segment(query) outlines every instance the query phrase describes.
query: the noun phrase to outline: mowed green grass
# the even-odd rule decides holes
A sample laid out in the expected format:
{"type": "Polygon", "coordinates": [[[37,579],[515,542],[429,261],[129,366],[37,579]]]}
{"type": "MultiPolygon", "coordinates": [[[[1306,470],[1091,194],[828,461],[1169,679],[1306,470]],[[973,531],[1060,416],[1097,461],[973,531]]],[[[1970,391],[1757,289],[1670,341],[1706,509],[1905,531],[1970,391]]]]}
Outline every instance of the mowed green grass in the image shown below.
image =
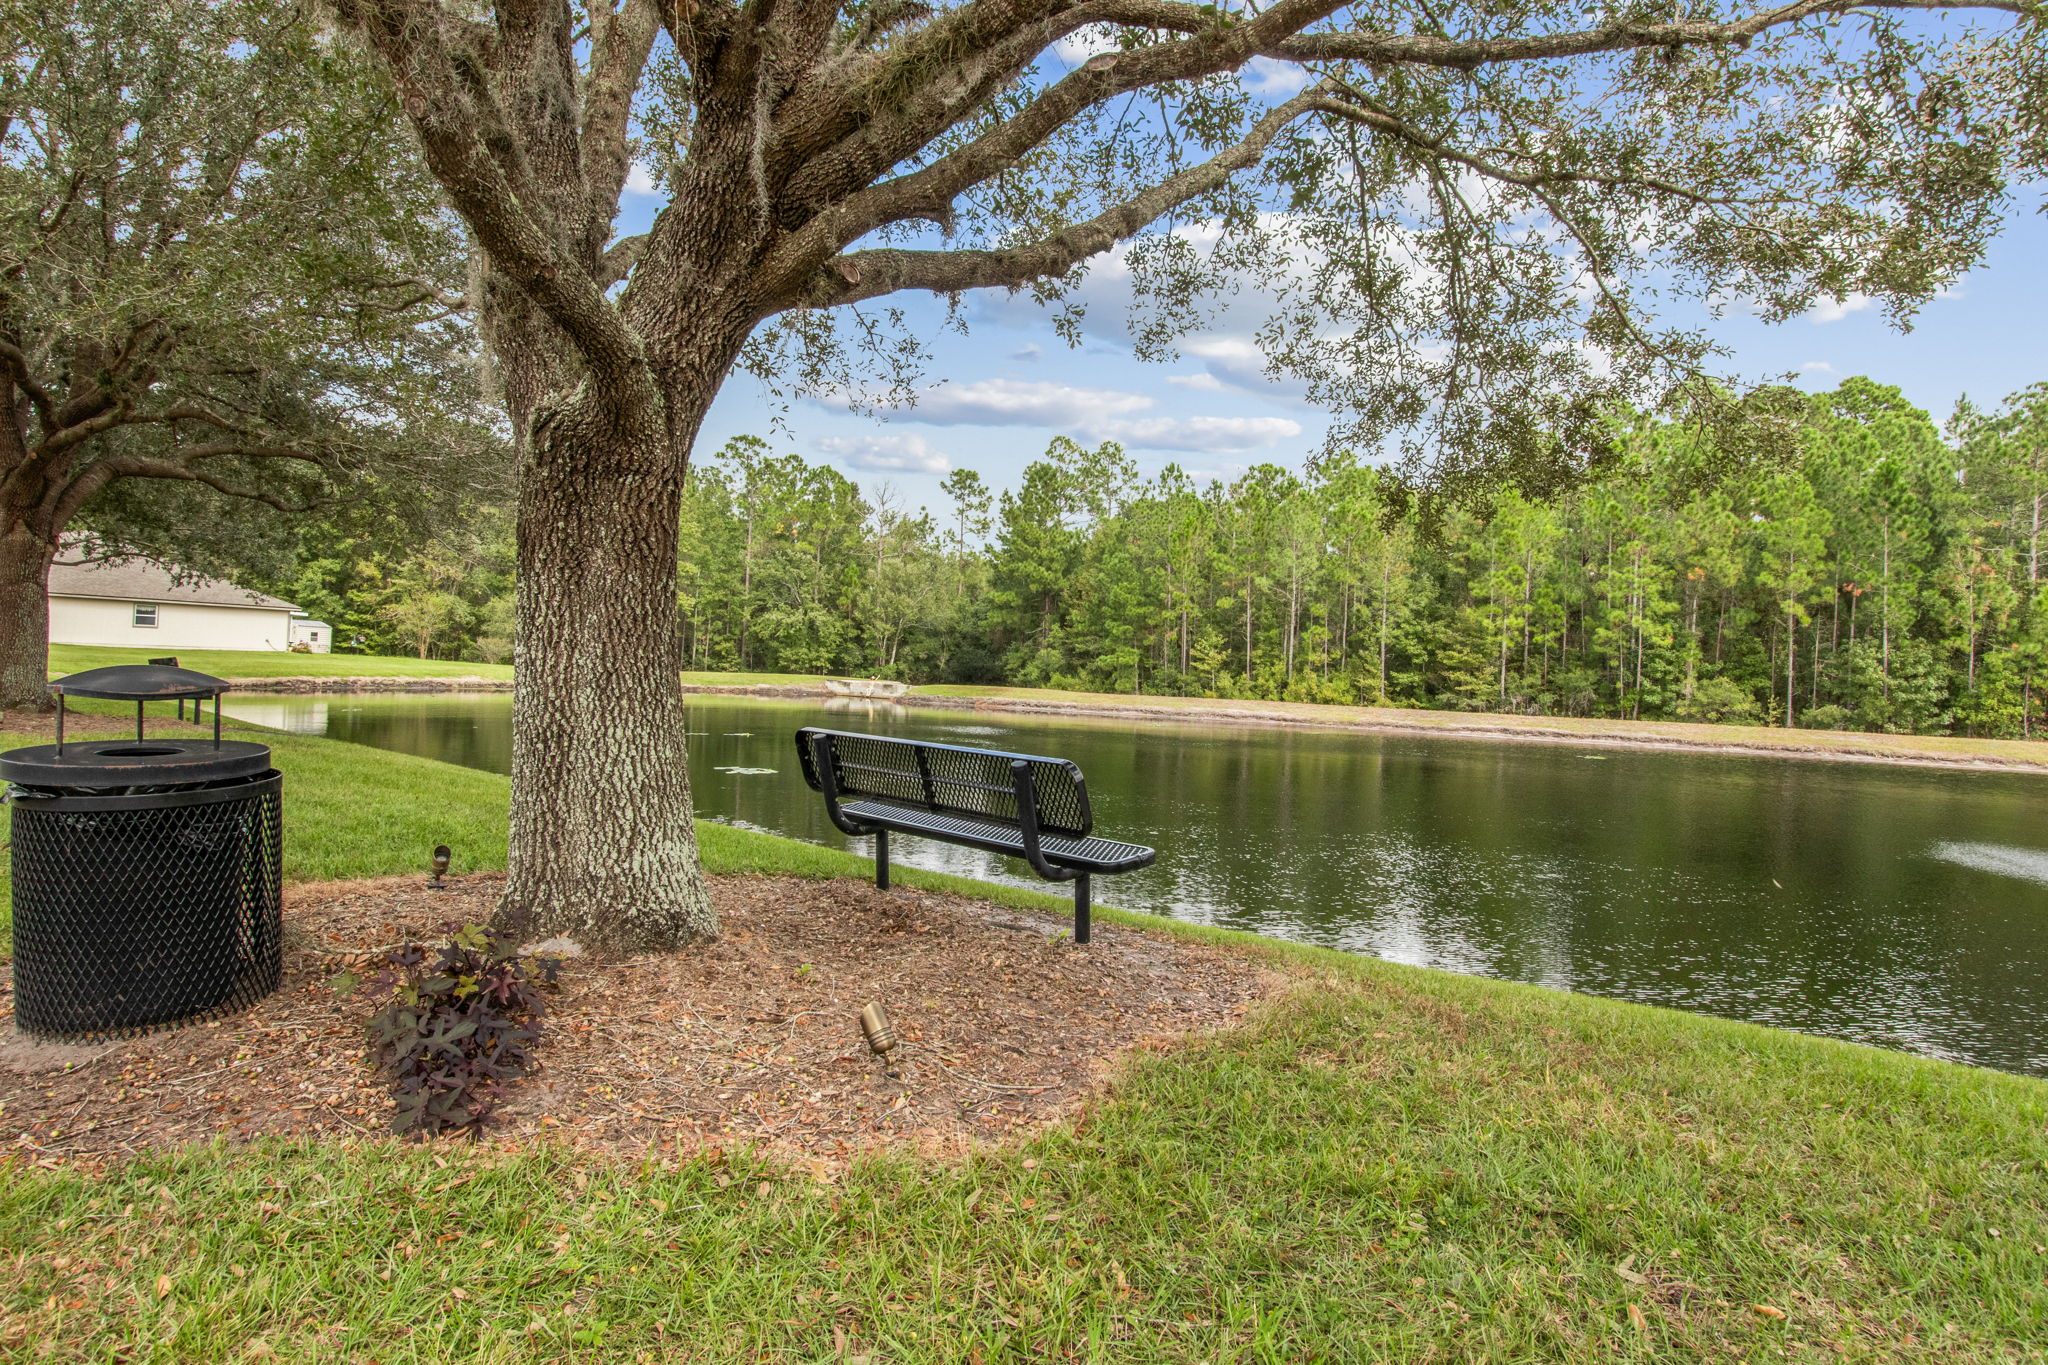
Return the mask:
{"type": "Polygon", "coordinates": [[[681,674],[681,681],[687,686],[797,686],[816,687],[833,677],[841,677],[846,675],[809,675],[786,673],[726,671],[686,671],[681,674]]]}
{"type": "MultiPolygon", "coordinates": [[[[827,1182],[745,1150],[684,1161],[595,1158],[564,1144],[524,1148],[275,1142],[136,1157],[93,1171],[48,1167],[21,1149],[0,1156],[0,1360],[182,1361],[1036,1361],[2039,1360],[2048,1335],[2048,1084],[1723,1021],[1376,962],[1222,931],[1173,930],[1263,960],[1294,982],[1245,1029],[1136,1057],[1081,1121],[963,1159],[878,1156],[827,1182]]],[[[446,839],[471,869],[503,859],[504,779],[336,742],[280,737],[276,748],[293,794],[294,877],[419,870],[430,843],[446,839]]],[[[699,828],[712,870],[831,876],[865,874],[864,858],[707,824],[699,828]]],[[[904,882],[976,890],[976,884],[901,869],[904,882]]],[[[1045,895],[982,887],[1007,902],[1057,906],[1045,895]]],[[[1166,922],[1107,911],[1110,925],[1166,922]]]]}
{"type": "Polygon", "coordinates": [[[689,1161],[594,1159],[565,1146],[420,1148],[375,1140],[205,1148],[120,1162],[100,1173],[38,1168],[18,1153],[0,1180],[0,1355],[24,1360],[731,1361],[1485,1361],[2036,1360],[2044,1340],[2042,1084],[1658,1011],[1323,955],[1288,955],[1314,978],[1241,1031],[1135,1059],[1083,1121],[961,1160],[880,1156],[827,1183],[744,1150],[689,1161]]]}
{"type": "Polygon", "coordinates": [[[365,677],[472,678],[509,682],[513,674],[510,665],[338,653],[324,654],[256,651],[190,651],[66,645],[51,645],[48,655],[51,677],[103,666],[144,663],[151,657],[177,657],[182,667],[224,678],[326,677],[365,677]]]}

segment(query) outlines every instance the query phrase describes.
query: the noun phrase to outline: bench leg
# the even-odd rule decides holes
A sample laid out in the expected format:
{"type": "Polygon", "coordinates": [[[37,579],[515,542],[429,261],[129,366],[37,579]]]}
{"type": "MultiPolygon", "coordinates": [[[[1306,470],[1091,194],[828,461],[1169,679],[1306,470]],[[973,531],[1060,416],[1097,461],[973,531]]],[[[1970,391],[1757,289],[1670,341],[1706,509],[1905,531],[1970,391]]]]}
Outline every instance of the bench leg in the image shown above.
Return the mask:
{"type": "Polygon", "coordinates": [[[890,888],[888,853],[888,831],[879,829],[874,836],[875,842],[874,856],[875,860],[875,883],[878,889],[886,890],[890,888]]]}
{"type": "Polygon", "coordinates": [[[1091,932],[1091,882],[1089,874],[1081,874],[1075,880],[1074,905],[1074,942],[1084,945],[1090,942],[1091,932]]]}

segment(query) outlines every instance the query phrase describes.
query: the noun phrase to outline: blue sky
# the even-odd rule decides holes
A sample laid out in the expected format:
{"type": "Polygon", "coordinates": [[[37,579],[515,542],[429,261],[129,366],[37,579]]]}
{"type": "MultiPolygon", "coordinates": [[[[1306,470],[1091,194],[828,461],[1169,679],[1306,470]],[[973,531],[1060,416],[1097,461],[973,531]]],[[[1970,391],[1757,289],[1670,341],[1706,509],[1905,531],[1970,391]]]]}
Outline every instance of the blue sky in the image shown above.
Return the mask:
{"type": "MultiPolygon", "coordinates": [[[[1147,476],[1171,460],[1198,477],[1229,477],[1260,461],[1298,467],[1321,446],[1328,418],[1261,376],[1245,315],[1184,339],[1179,363],[1138,362],[1122,332],[1115,266],[1097,272],[1085,289],[1094,303],[1081,347],[1070,348],[1030,299],[985,290],[964,301],[968,333],[940,332],[944,309],[923,295],[892,299],[931,343],[930,388],[916,407],[862,416],[838,404],[799,399],[785,409],[747,376],[735,374],[712,410],[697,449],[704,456],[735,435],[754,434],[842,470],[872,494],[888,485],[901,505],[946,508],[938,483],[950,468],[972,468],[994,487],[1012,487],[1055,436],[1120,440],[1147,476]]],[[[1827,389],[1859,373],[1895,386],[1943,422],[1964,394],[1985,407],[2048,375],[2048,348],[2040,340],[2048,310],[2048,225],[2039,188],[2032,188],[1976,271],[1924,307],[1907,333],[1894,328],[1876,306],[1854,299],[1772,327],[1744,314],[1711,319],[1696,310],[1669,312],[1665,320],[1704,327],[1729,350],[1728,373],[1760,381],[1793,372],[1808,389],[1827,389]]],[[[619,230],[638,231],[661,205],[644,177],[634,177],[619,230]]]]}

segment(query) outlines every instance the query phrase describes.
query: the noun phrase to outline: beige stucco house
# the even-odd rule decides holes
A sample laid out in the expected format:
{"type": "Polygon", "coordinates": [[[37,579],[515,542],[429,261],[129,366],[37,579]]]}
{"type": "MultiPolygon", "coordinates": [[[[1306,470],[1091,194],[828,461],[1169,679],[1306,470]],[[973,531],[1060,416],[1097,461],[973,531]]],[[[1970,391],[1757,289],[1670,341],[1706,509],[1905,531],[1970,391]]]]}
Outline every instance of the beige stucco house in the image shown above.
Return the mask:
{"type": "MultiPolygon", "coordinates": [[[[181,650],[285,651],[293,640],[307,634],[303,628],[294,636],[294,604],[215,579],[187,575],[139,557],[115,563],[54,564],[48,580],[51,643],[151,648],[169,654],[181,650]]],[[[325,653],[332,635],[322,623],[313,623],[322,639],[306,643],[325,653]]]]}

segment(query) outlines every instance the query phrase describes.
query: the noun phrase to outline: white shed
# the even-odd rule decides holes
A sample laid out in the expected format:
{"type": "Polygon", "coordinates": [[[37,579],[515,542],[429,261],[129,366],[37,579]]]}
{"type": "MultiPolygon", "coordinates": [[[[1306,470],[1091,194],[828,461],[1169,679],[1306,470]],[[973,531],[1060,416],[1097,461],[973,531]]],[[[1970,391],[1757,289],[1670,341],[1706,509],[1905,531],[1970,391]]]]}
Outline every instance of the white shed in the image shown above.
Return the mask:
{"type": "Polygon", "coordinates": [[[327,623],[303,613],[296,613],[290,623],[290,637],[292,646],[303,646],[308,653],[331,653],[333,634],[332,627],[327,623]]]}
{"type": "Polygon", "coordinates": [[[216,579],[194,576],[137,556],[113,562],[54,564],[49,577],[50,641],[61,644],[143,647],[170,653],[180,650],[286,651],[293,637],[294,604],[216,579]]]}

